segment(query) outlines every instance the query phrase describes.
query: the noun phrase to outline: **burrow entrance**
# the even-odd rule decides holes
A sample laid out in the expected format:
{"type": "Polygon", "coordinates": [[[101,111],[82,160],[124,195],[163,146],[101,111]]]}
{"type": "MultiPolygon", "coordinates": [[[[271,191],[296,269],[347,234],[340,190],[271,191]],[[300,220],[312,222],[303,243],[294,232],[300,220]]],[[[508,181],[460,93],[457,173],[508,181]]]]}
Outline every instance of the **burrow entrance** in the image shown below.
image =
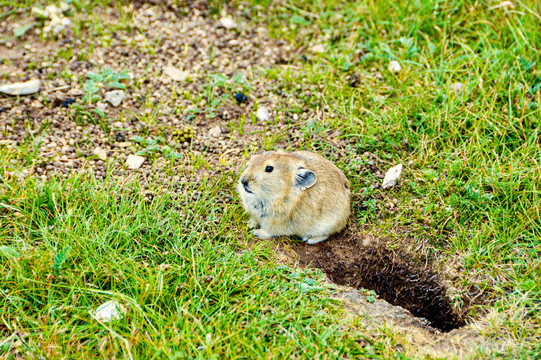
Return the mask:
{"type": "Polygon", "coordinates": [[[452,307],[447,298],[446,289],[442,284],[437,274],[428,265],[420,265],[409,256],[399,254],[396,249],[392,251],[383,245],[354,234],[355,230],[350,231],[345,230],[341,234],[333,236],[325,242],[313,245],[296,242],[288,245],[299,257],[300,265],[305,266],[316,267],[322,270],[331,281],[339,285],[345,285],[359,289],[361,288],[373,290],[382,298],[393,305],[398,305],[410,311],[414,316],[423,318],[427,321],[429,326],[445,332],[458,328],[465,325],[465,318],[452,307]]]}

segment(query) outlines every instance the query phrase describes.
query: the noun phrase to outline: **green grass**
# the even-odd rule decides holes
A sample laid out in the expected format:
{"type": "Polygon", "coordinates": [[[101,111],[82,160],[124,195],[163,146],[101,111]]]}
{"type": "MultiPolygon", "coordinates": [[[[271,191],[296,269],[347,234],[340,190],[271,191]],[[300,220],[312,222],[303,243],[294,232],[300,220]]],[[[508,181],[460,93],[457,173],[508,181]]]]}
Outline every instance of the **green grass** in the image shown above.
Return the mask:
{"type": "MultiPolygon", "coordinates": [[[[45,356],[92,357],[101,355],[124,357],[131,352],[134,358],[143,358],[152,354],[160,358],[212,358],[233,357],[239,354],[257,359],[269,351],[276,358],[295,356],[314,358],[319,354],[341,357],[345,354],[369,354],[355,343],[359,336],[341,332],[335,318],[339,307],[324,295],[329,291],[318,287],[312,292],[300,286],[304,282],[318,284],[322,274],[312,271],[298,271],[275,263],[266,245],[249,248],[238,242],[238,230],[243,228],[238,204],[216,206],[216,196],[231,186],[230,174],[224,174],[223,178],[208,180],[196,185],[187,184],[186,192],[178,196],[159,196],[149,203],[143,200],[137,182],[120,185],[114,182],[97,183],[90,178],[74,178],[42,184],[30,179],[22,186],[16,181],[8,181],[1,196],[2,216],[1,278],[2,282],[0,304],[3,316],[2,332],[17,329],[24,337],[21,353],[45,356]],[[90,318],[89,312],[108,300],[116,300],[128,307],[126,317],[112,324],[100,324],[90,318]],[[130,345],[126,349],[124,338],[130,345]]],[[[3,345],[5,352],[11,345],[7,343],[3,345]]]]}
{"type": "MultiPolygon", "coordinates": [[[[317,42],[327,49],[322,55],[306,52],[307,62],[293,57],[295,68],[267,70],[261,75],[278,85],[285,97],[295,97],[297,105],[284,102],[282,110],[289,115],[320,107],[326,116],[303,126],[300,148],[318,151],[329,150],[329,157],[345,171],[352,183],[354,208],[364,231],[387,238],[391,245],[414,247],[421,243],[441,270],[450,262],[455,268],[451,282],[461,296],[471,291],[483,291],[494,309],[506,319],[492,332],[513,337],[521,346],[501,356],[525,359],[539,357],[539,320],[541,236],[541,108],[541,63],[540,2],[517,2],[512,10],[491,9],[497,2],[451,1],[376,2],[372,1],[339,2],[325,0],[275,3],[253,1],[245,6],[246,18],[269,28],[270,34],[308,49],[317,42]],[[363,166],[374,161],[364,153],[376,154],[381,171],[399,162],[406,165],[401,185],[386,192],[370,185],[380,180],[363,166]],[[327,139],[336,128],[349,143],[345,158],[327,139]],[[403,70],[395,75],[386,70],[390,60],[398,60],[403,70]],[[384,204],[397,198],[397,209],[391,212],[384,204]],[[462,93],[451,90],[454,83],[464,84],[462,93]],[[349,85],[353,73],[360,77],[356,86],[349,85]],[[538,329],[521,326],[526,320],[538,329]]],[[[232,187],[236,175],[225,168],[219,177],[186,186],[186,191],[177,196],[161,190],[149,204],[136,179],[124,184],[110,178],[100,181],[83,176],[40,182],[30,177],[18,181],[17,174],[39,160],[32,145],[23,144],[15,149],[0,148],[0,355],[19,353],[29,357],[70,358],[272,358],[409,358],[414,351],[402,337],[393,333],[375,334],[343,316],[343,306],[329,297],[333,289],[308,291],[301,285],[321,281],[323,275],[313,270],[300,270],[279,265],[265,242],[248,247],[249,235],[244,224],[246,218],[232,187]],[[128,307],[125,317],[110,324],[99,324],[88,313],[107,300],[116,300],[128,307]],[[1,342],[16,331],[22,338],[1,342]]],[[[76,32],[87,26],[95,36],[109,36],[111,31],[98,22],[76,25],[76,32]]],[[[272,149],[283,134],[261,134],[261,146],[272,149]]],[[[2,1],[1,6],[29,9],[34,2],[2,1]]],[[[187,166],[205,166],[202,158],[185,160],[187,166]]],[[[85,1],[75,1],[76,10],[92,8],[85,1]]],[[[230,127],[241,133],[242,124],[235,118],[230,127]]],[[[221,2],[211,2],[211,12],[218,14],[221,2]]],[[[118,29],[132,29],[126,16],[118,29]]],[[[202,112],[214,112],[222,103],[216,102],[202,112]]],[[[214,94],[210,84],[206,96],[209,102],[214,94]]],[[[493,354],[478,353],[479,358],[493,358],[493,354]]]]}
{"type": "MultiPolygon", "coordinates": [[[[538,67],[540,61],[539,4],[535,2],[522,4],[514,11],[489,10],[495,4],[432,1],[403,4],[363,2],[334,5],[326,2],[278,6],[272,21],[277,35],[300,41],[322,41],[327,51],[319,55],[308,55],[313,60],[298,71],[270,73],[309,106],[313,99],[303,99],[301,93],[312,84],[325,86],[316,98],[338,115],[334,118],[324,119],[319,126],[323,129],[338,128],[356,153],[373,152],[386,164],[409,163],[402,187],[382,195],[399,197],[402,210],[392,214],[373,214],[374,227],[387,232],[401,225],[411,227],[411,233],[430,238],[436,247],[461,254],[466,277],[471,271],[483,271],[500,280],[499,292],[520,291],[539,293],[539,284],[533,281],[539,273],[538,257],[541,228],[539,208],[541,112],[540,101],[541,76],[538,67]],[[389,60],[399,60],[403,70],[395,76],[386,69],[389,60]],[[419,199],[426,208],[418,215],[408,205],[412,199],[419,199]],[[347,79],[353,73],[357,73],[361,80],[356,87],[351,87],[347,79]],[[306,78],[309,82],[295,93],[296,78],[306,78]],[[457,82],[464,83],[464,90],[457,94],[450,87],[457,82]],[[374,76],[374,72],[381,73],[381,81],[374,76]]],[[[360,188],[376,179],[369,173],[359,174],[349,173],[360,188]]],[[[307,148],[325,147],[324,138],[304,141],[307,148]]],[[[352,160],[336,158],[347,169],[352,160]]]]}

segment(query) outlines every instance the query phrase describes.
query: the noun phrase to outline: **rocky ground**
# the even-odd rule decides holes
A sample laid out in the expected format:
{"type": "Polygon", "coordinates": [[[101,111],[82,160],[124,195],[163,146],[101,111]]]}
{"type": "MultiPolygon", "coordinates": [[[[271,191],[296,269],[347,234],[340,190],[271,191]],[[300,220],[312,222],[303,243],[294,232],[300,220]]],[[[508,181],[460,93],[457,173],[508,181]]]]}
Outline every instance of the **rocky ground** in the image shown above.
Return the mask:
{"type": "MultiPolygon", "coordinates": [[[[334,116],[302,105],[315,97],[316,85],[299,82],[298,91],[303,96],[295,97],[289,92],[282,95],[280,79],[270,79],[266,72],[272,68],[279,72],[294,68],[294,62],[299,60],[294,45],[269,37],[265,28],[251,26],[226,14],[219,18],[211,17],[197,5],[184,9],[185,15],[171,7],[148,4],[130,4],[124,9],[130,16],[129,30],[117,29],[109,35],[97,36],[90,30],[83,30],[78,34],[68,28],[63,36],[44,44],[37,34],[28,34],[21,43],[5,43],[0,70],[6,83],[22,82],[37,78],[42,82],[39,93],[20,97],[6,96],[1,98],[0,127],[2,146],[13,147],[22,145],[37,155],[26,175],[36,175],[44,179],[53,175],[67,176],[71,173],[92,172],[98,179],[110,175],[117,177],[136,172],[148,177],[154,167],[160,168],[181,166],[182,161],[171,161],[187,155],[199,156],[212,165],[238,166],[243,154],[269,145],[285,147],[302,139],[301,125],[316,117],[334,116]],[[89,99],[87,85],[90,73],[99,73],[104,69],[111,69],[113,74],[121,74],[122,99],[117,106],[106,100],[116,88],[106,81],[99,83],[93,99],[89,99]],[[141,166],[127,164],[128,156],[137,154],[145,158],[141,166]],[[269,144],[262,144],[262,133],[266,134],[269,144]],[[291,107],[303,109],[297,112],[286,111],[291,107]]],[[[114,27],[121,20],[114,9],[108,7],[99,15],[104,27],[114,27]]],[[[336,139],[336,132],[331,140],[339,153],[345,154],[343,141],[336,139]]],[[[94,21],[91,14],[74,14],[84,21],[94,21]]],[[[13,31],[14,24],[4,23],[2,31],[13,31]]],[[[9,176],[23,176],[12,172],[9,176]]]]}

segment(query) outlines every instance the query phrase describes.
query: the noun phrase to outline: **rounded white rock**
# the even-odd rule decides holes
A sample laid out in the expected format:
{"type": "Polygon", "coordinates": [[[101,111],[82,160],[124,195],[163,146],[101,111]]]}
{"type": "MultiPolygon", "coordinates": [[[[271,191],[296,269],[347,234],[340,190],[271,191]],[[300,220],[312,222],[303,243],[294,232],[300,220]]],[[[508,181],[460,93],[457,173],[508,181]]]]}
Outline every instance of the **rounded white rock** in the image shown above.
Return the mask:
{"type": "Polygon", "coordinates": [[[400,176],[403,168],[403,164],[400,164],[390,168],[387,172],[385,176],[382,184],[382,188],[388,188],[393,186],[397,183],[400,176]]]}
{"type": "Polygon", "coordinates": [[[229,30],[237,27],[237,25],[235,21],[230,17],[222,17],[220,20],[220,24],[225,28],[229,30]]]}
{"type": "Polygon", "coordinates": [[[122,90],[112,90],[114,91],[110,91],[105,94],[105,100],[115,107],[117,107],[121,103],[125,96],[125,92],[122,90]]]}
{"type": "Polygon", "coordinates": [[[261,122],[265,122],[269,120],[270,115],[268,109],[264,107],[259,107],[256,113],[257,120],[261,122]]]}
{"type": "Polygon", "coordinates": [[[130,169],[136,169],[140,168],[146,159],[146,158],[141,156],[135,155],[130,154],[127,159],[126,162],[127,167],[130,169]]]}
{"type": "Polygon", "coordinates": [[[389,64],[388,66],[388,70],[393,73],[399,73],[402,69],[400,64],[396,60],[392,60],[389,64]]]}
{"type": "Polygon", "coordinates": [[[116,301],[107,301],[98,307],[94,312],[90,312],[90,314],[95,320],[105,322],[110,322],[110,321],[122,318],[126,311],[126,307],[116,301]]]}

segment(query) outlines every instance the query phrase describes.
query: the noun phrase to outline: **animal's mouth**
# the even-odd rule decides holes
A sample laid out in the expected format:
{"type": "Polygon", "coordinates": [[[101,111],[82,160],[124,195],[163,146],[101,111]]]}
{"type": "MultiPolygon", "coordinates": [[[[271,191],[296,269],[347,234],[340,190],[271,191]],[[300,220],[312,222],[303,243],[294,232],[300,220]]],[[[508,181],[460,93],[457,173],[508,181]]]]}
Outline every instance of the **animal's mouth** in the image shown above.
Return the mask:
{"type": "Polygon", "coordinates": [[[244,189],[247,193],[253,194],[253,193],[250,189],[248,183],[249,182],[243,181],[242,180],[242,185],[244,189]]]}

